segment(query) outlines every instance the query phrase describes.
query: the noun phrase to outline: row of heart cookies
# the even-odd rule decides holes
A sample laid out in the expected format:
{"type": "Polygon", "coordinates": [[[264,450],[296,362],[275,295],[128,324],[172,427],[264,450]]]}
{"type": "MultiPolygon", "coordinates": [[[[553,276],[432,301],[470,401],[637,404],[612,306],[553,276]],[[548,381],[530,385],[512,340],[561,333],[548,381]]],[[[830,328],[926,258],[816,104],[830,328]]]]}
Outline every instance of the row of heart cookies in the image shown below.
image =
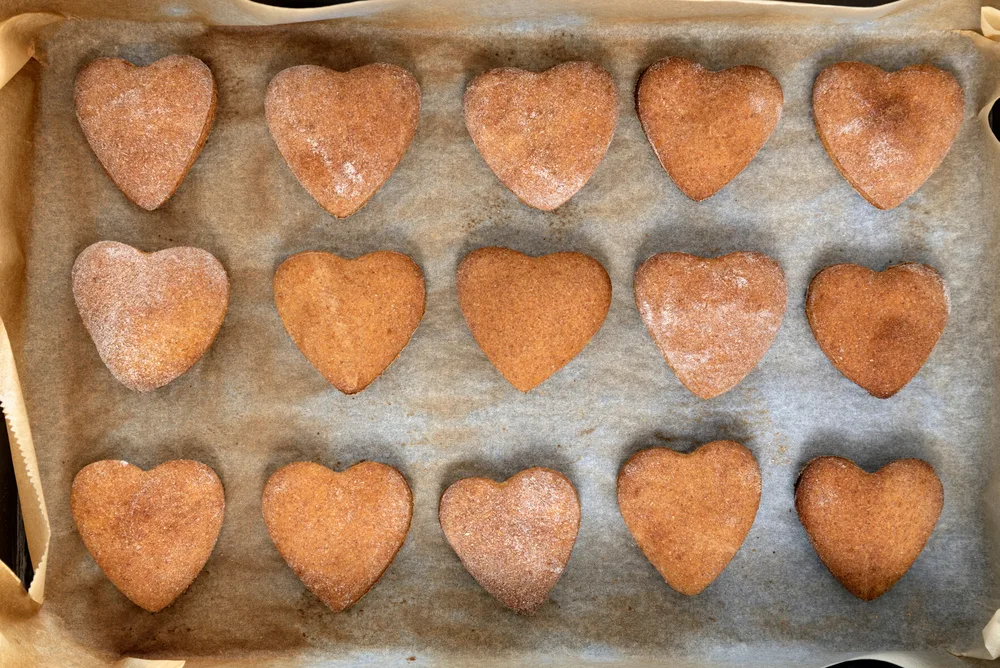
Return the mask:
{"type": "MultiPolygon", "coordinates": [[[[279,71],[267,87],[264,109],[271,135],[291,171],[315,200],[334,217],[348,217],[364,205],[390,176],[413,140],[420,113],[420,88],[413,75],[398,66],[375,62],[343,73],[310,64],[279,71]]],[[[598,64],[569,61],[540,73],[514,68],[493,69],[474,78],[466,89],[463,102],[466,126],[483,159],[500,181],[528,206],[547,211],[558,208],[583,187],[606,154],[618,122],[618,96],[612,76],[598,64]]],[[[813,87],[813,111],[818,135],[837,169],[864,198],[880,209],[894,208],[915,192],[940,164],[960,130],[964,114],[964,95],[953,75],[930,65],[915,65],[891,73],[861,62],[840,62],[821,71],[813,87]]],[[[111,178],[131,201],[152,211],[174,194],[210,134],[217,98],[212,71],[198,58],[174,55],[140,68],[120,59],[99,58],[80,70],[75,87],[76,113],[89,144],[111,178]]],[[[765,69],[744,64],[714,73],[685,58],[671,57],[656,62],[643,73],[636,88],[636,108],[642,127],[660,163],[681,191],[695,201],[705,200],[729,183],[748,165],[779,124],[784,96],[779,81],[765,69]]]]}
{"type": "MultiPolygon", "coordinates": [[[[181,246],[149,254],[118,242],[102,241],[89,246],[77,257],[72,274],[73,293],[85,327],[111,373],[131,390],[148,391],[166,384],[193,366],[214,341],[228,308],[229,284],[224,266],[206,250],[181,246]]],[[[773,342],[785,314],[788,288],[780,265],[758,252],[736,252],[716,258],[703,258],[681,253],[662,253],[645,260],[634,276],[634,301],[651,336],[679,380],[695,395],[707,399],[728,391],[756,367],[773,342]]],[[[457,267],[457,299],[471,333],[486,357],[513,386],[527,393],[578,355],[602,326],[611,303],[611,280],[600,263],[587,255],[566,251],[534,258],[507,248],[487,247],[470,252],[457,267]]],[[[332,385],[348,395],[363,390],[399,356],[424,316],[426,295],[422,270],[407,255],[383,250],[352,259],[312,250],[289,257],[276,270],[272,287],[277,311],[295,345],[332,385]]],[[[817,343],[838,370],[876,397],[887,398],[902,388],[923,366],[945,327],[950,306],[945,282],[932,267],[908,262],[877,272],[852,264],[833,265],[819,272],[808,286],[806,314],[817,343]]]]}
{"type": "MultiPolygon", "coordinates": [[[[104,460],[85,466],[73,480],[70,508],[84,544],[109,580],[134,603],[153,613],[165,608],[189,587],[207,562],[222,526],[225,504],[222,484],[212,468],[192,460],[173,460],[146,471],[122,461],[104,460]]],[[[339,473],[312,462],[295,462],[276,471],[265,484],[261,501],[265,526],[277,550],[305,586],[334,611],[342,611],[360,599],[378,581],[394,559],[409,531],[414,501],[407,481],[394,467],[365,461],[339,473]]],[[[761,498],[761,476],[756,460],[746,447],[731,441],[715,441],[685,455],[662,447],[639,451],[624,464],[617,479],[618,505],[625,524],[642,551],[671,587],[685,595],[698,595],[721,574],[743,543],[755,519],[761,498]]],[[[943,505],[943,487],[932,467],[921,459],[900,459],[871,474],[840,457],[819,457],[805,467],[796,486],[795,507],[820,560],[852,594],[869,601],[888,591],[913,564],[935,527],[943,505]]],[[[470,574],[492,595],[516,612],[529,613],[539,608],[564,572],[577,538],[582,509],[574,486],[562,473],[535,466],[500,483],[484,478],[464,478],[449,486],[439,501],[439,522],[446,539],[470,574]]]]}

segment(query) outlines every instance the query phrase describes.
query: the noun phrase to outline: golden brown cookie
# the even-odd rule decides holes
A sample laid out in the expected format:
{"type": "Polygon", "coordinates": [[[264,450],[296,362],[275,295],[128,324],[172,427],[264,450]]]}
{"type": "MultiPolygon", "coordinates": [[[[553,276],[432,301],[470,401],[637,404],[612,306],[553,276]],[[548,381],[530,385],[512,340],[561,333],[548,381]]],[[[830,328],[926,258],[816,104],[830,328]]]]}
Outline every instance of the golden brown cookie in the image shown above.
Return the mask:
{"type": "Polygon", "coordinates": [[[279,553],[307,588],[334,611],[343,611],[363,597],[385,572],[402,546],[409,530],[412,513],[412,494],[404,477],[395,468],[375,462],[362,462],[342,472],[335,472],[316,463],[296,462],[279,469],[268,480],[262,493],[262,511],[267,530],[279,553]]]}
{"type": "Polygon", "coordinates": [[[191,247],[176,247],[148,254],[120,242],[100,241],[86,248],[76,259],[72,273],[73,294],[85,327],[91,336],[101,358],[115,378],[134,391],[144,392],[163,386],[187,371],[208,349],[219,331],[228,307],[229,283],[225,270],[217,259],[206,251],[191,247]]]}
{"type": "Polygon", "coordinates": [[[873,600],[888,591],[906,572],[920,554],[934,529],[943,507],[943,487],[934,470],[928,463],[918,459],[896,460],[870,475],[847,459],[828,456],[814,459],[804,469],[796,485],[795,504],[800,520],[821,560],[835,577],[854,595],[864,600],[873,600]]]}
{"type": "Polygon", "coordinates": [[[171,55],[141,68],[118,58],[101,58],[91,62],[79,72],[75,85],[75,109],[83,132],[99,161],[114,182],[131,201],[147,210],[156,209],[172,196],[197,158],[209,134],[214,117],[217,97],[215,84],[210,69],[200,60],[190,56],[171,55]]]}
{"type": "Polygon", "coordinates": [[[351,260],[328,253],[312,251],[293,255],[280,265],[274,277],[274,295],[276,307],[286,329],[298,348],[329,382],[346,394],[354,394],[364,389],[394,361],[409,341],[425,311],[425,286],[421,270],[408,256],[390,251],[379,251],[351,260]]]}
{"type": "Polygon", "coordinates": [[[222,483],[210,467],[192,460],[172,460],[145,471],[124,461],[104,460],[90,464],[77,473],[72,486],[70,502],[73,517],[82,540],[97,564],[113,584],[135,604],[151,612],[157,612],[169,605],[188,588],[201,571],[212,552],[223,522],[225,503],[222,483]]]}
{"type": "Polygon", "coordinates": [[[505,605],[519,613],[530,614],[543,604],[564,571],[576,540],[581,516],[579,499],[572,483],[563,475],[550,469],[534,467],[522,471],[501,483],[483,478],[465,478],[451,485],[440,499],[439,520],[446,538],[468,571],[484,589],[505,605]]]}
{"type": "Polygon", "coordinates": [[[906,385],[917,373],[926,361],[943,331],[949,314],[950,304],[946,285],[940,275],[930,266],[913,263],[903,263],[878,272],[853,264],[840,264],[823,269],[812,280],[806,297],[806,312],[810,326],[820,348],[842,374],[878,398],[891,397],[906,385]]]}
{"type": "Polygon", "coordinates": [[[714,441],[686,454],[663,448],[653,448],[638,452],[627,461],[618,475],[617,490],[619,508],[626,525],[644,554],[672,588],[686,595],[697,595],[719,576],[742,545],[755,519],[761,495],[761,476],[756,460],[746,447],[731,441],[714,441]]]}
{"type": "Polygon", "coordinates": [[[401,67],[376,62],[343,73],[315,65],[300,65],[280,71],[268,85],[265,101],[266,122],[281,154],[297,179],[320,205],[336,218],[348,217],[362,207],[390,176],[402,158],[414,136],[420,112],[420,88],[413,76],[401,67]]]}
{"type": "Polygon", "coordinates": [[[550,212],[567,201],[587,183],[606,153],[617,125],[618,111],[617,94],[612,76],[598,65],[586,62],[566,62],[539,73],[515,68],[494,69],[477,76],[467,87],[463,101],[466,126],[482,158],[504,185],[528,206],[550,212]]]}
{"type": "Polygon", "coordinates": [[[507,248],[487,247],[470,252],[457,268],[457,286],[459,304],[473,336],[489,360],[515,388],[523,392],[531,390],[565,365],[583,349],[601,326],[610,307],[611,283],[607,273],[597,260],[579,253],[563,252],[533,258],[507,248]]]}
{"type": "Polygon", "coordinates": [[[786,307],[787,287],[781,267],[766,255],[754,252],[738,252],[715,258],[702,258],[682,253],[662,253],[649,258],[637,270],[634,280],[635,302],[645,324],[667,363],[685,387],[700,398],[707,399],[720,395],[735,386],[757,365],[769,348],[781,324],[786,307]]]}
{"type": "Polygon", "coordinates": [[[879,209],[895,208],[916,191],[938,167],[948,152],[961,127],[964,114],[964,96],[959,84],[950,73],[929,65],[913,65],[894,72],[886,72],[875,66],[857,62],[839,62],[823,70],[816,79],[813,91],[813,110],[818,134],[836,168],[863,197],[879,209]]]}
{"type": "Polygon", "coordinates": [[[637,91],[637,112],[646,135],[661,164],[681,191],[696,202],[708,198],[734,179],[752,160],[773,132],[782,115],[783,96],[780,84],[766,69],[745,65],[714,72],[691,60],[670,56],[651,65],[640,78],[637,91]]]}

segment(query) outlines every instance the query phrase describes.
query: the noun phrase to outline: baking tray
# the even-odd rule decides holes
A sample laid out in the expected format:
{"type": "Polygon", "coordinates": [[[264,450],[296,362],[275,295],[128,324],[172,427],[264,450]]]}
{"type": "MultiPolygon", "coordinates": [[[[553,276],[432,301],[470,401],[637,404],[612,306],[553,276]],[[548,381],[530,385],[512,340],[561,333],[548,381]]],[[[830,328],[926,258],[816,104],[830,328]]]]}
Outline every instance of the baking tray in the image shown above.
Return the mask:
{"type": "Polygon", "coordinates": [[[979,26],[978,4],[902,2],[868,10],[742,3],[497,3],[484,10],[459,3],[358,3],[320,12],[273,13],[237,2],[209,6],[127,7],[110,15],[141,19],[186,18],[200,21],[133,23],[103,18],[59,23],[43,30],[38,56],[1,91],[3,105],[24,102],[5,136],[34,137],[6,178],[32,197],[4,201],[22,227],[6,230],[26,259],[0,301],[10,337],[0,376],[0,395],[11,427],[36,578],[28,595],[3,584],[5,627],[27,665],[86,665],[123,656],[187,660],[200,665],[428,660],[443,663],[530,661],[794,665],[893,649],[944,666],[958,654],[987,655],[994,633],[981,634],[998,604],[989,485],[995,459],[996,220],[991,189],[999,160],[983,114],[996,98],[996,46],[965,31],[979,26]],[[110,378],[77,320],[68,285],[69,266],[82,247],[108,237],[151,250],[188,243],[216,253],[231,275],[233,293],[227,321],[211,350],[192,371],[159,392],[134,396],[110,378]],[[264,85],[279,69],[306,61],[342,69],[381,59],[412,70],[423,88],[423,110],[415,141],[393,177],[360,213],[335,222],[299,187],[270,143],[262,116],[264,85]],[[227,489],[227,517],[216,551],[192,588],[165,612],[149,616],[128,603],[100,573],[81,545],[68,513],[68,486],[79,467],[102,457],[124,458],[145,468],[178,456],[199,459],[216,468],[227,489]],[[569,203],[550,215],[525,208],[488,172],[463,128],[460,93],[472,75],[501,64],[539,69],[568,59],[590,59],[610,69],[620,92],[620,127],[594,179],[569,203]],[[788,314],[771,351],[740,387],[712,401],[697,400],[679,385],[651,343],[632,304],[631,277],[639,261],[670,249],[708,255],[759,249],[782,263],[790,288],[788,314]],[[857,58],[892,69],[927,60],[955,73],[967,95],[966,123],[942,168],[902,208],[882,213],[868,206],[833,169],[815,136],[809,106],[812,79],[824,65],[857,58]],[[259,494],[269,473],[299,458],[340,468],[368,458],[396,465],[413,486],[416,512],[408,541],[381,582],[348,613],[332,614],[303,588],[273,550],[259,516],[259,494]],[[171,52],[191,53],[209,62],[219,87],[219,112],[206,148],[174,199],[160,211],[146,214],[125,201],[96,165],[72,114],[70,83],[81,65],[99,55],[118,55],[144,63],[171,52]],[[719,580],[698,597],[685,598],[666,587],[632,542],[614,504],[614,476],[627,455],[651,444],[683,449],[720,437],[741,441],[757,455],[765,482],[761,510],[744,546],[719,580]],[[454,268],[467,251],[493,243],[532,253],[574,249],[593,255],[610,271],[614,293],[607,323],[583,353],[536,392],[520,395],[488,364],[464,326],[454,293],[454,268]],[[354,398],[330,388],[287,339],[270,301],[270,279],[281,260],[300,250],[323,249],[350,256],[384,248],[407,252],[423,267],[428,287],[428,313],[407,349],[382,378],[354,398]],[[821,453],[846,456],[871,469],[898,457],[919,456],[934,464],[945,484],[946,510],[922,557],[890,593],[871,604],[855,600],[822,568],[794,515],[791,490],[802,464],[821,453]],[[664,55],[692,56],[714,69],[746,62],[771,69],[785,88],[784,116],[774,136],[743,175],[706,203],[686,201],[659,168],[634,115],[632,89],[643,68],[664,55]],[[472,473],[500,479],[533,464],[567,473],[580,493],[584,516],[576,550],[549,603],[531,618],[513,616],[485,594],[463,570],[436,525],[436,501],[447,484],[472,473]],[[808,280],[820,268],[843,260],[880,267],[905,259],[937,266],[950,284],[954,307],[948,327],[925,369],[897,398],[878,402],[839,376],[814,344],[801,307],[808,280]],[[233,26],[326,17],[336,21],[271,27],[233,26]]]}

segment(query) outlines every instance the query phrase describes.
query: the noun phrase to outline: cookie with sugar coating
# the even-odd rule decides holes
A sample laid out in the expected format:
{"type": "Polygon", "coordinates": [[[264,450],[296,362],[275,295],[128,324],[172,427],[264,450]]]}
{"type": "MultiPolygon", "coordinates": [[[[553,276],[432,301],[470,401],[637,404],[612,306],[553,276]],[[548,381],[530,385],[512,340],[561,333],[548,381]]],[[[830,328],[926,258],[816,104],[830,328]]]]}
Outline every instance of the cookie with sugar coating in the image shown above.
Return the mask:
{"type": "Polygon", "coordinates": [[[192,584],[211,555],[223,522],[225,506],[223,486],[215,472],[205,464],[189,460],[172,460],[145,471],[124,461],[105,460],[89,464],[78,472],[73,481],[70,497],[71,512],[82,540],[99,567],[117,588],[135,604],[150,612],[157,612],[168,606],[192,584]]]}
{"type": "Polygon", "coordinates": [[[501,483],[484,478],[465,478],[451,485],[442,496],[439,507],[439,521],[449,545],[453,548],[467,570],[484,589],[508,607],[521,614],[530,614],[543,604],[565,570],[577,536],[581,516],[579,499],[572,483],[562,474],[548,468],[534,467],[522,471],[501,483]]]}
{"type": "Polygon", "coordinates": [[[887,72],[873,65],[857,62],[839,62],[825,69],[818,75],[813,88],[813,111],[818,135],[838,171],[868,202],[882,210],[896,207],[917,191],[943,161],[961,128],[965,104],[963,91],[952,74],[931,65],[912,65],[894,72],[887,72]]]}
{"type": "Polygon", "coordinates": [[[117,380],[132,390],[144,393],[167,384],[190,369],[206,352],[218,334],[228,307],[229,283],[225,269],[211,253],[194,247],[177,247],[149,253],[115,241],[100,241],[84,249],[73,264],[72,291],[78,310],[102,360],[117,380]]]}
{"type": "Polygon", "coordinates": [[[93,60],[79,72],[75,82],[74,99],[76,114],[84,134],[99,161],[113,181],[130,200],[144,209],[153,210],[164,204],[178,188],[197,158],[208,137],[214,119],[217,97],[215,82],[210,70],[202,61],[191,56],[170,55],[142,68],[117,57],[93,60]]]}
{"type": "Polygon", "coordinates": [[[662,253],[645,260],[634,276],[635,303],[650,334],[668,364],[686,388],[700,398],[710,399],[733,388],[756,367],[771,345],[783,320],[787,299],[787,286],[781,266],[766,255],[754,252],[738,252],[715,258],[703,258],[682,253],[662,253]]]}
{"type": "Polygon", "coordinates": [[[416,79],[404,68],[384,63],[373,63],[342,72],[315,65],[299,65],[280,71],[267,86],[264,106],[267,125],[280,153],[300,184],[328,212],[339,219],[350,216],[364,206],[391,175],[405,154],[415,134],[420,112],[421,92],[416,79]]]}
{"type": "Polygon", "coordinates": [[[527,205],[545,211],[554,210],[566,202],[587,183],[606,153],[617,125],[618,115],[617,93],[611,74],[597,64],[586,62],[566,62],[539,73],[516,68],[501,68],[488,71],[474,78],[465,91],[463,103],[466,126],[482,158],[505,186],[527,205]]]}
{"type": "Polygon", "coordinates": [[[718,71],[712,71],[693,61],[677,57],[668,57],[655,63],[644,72],[637,87],[636,107],[644,132],[661,164],[681,191],[696,202],[707,199],[733,180],[746,168],[773,133],[781,117],[783,98],[781,85],[771,73],[760,67],[741,65],[718,71]]]}

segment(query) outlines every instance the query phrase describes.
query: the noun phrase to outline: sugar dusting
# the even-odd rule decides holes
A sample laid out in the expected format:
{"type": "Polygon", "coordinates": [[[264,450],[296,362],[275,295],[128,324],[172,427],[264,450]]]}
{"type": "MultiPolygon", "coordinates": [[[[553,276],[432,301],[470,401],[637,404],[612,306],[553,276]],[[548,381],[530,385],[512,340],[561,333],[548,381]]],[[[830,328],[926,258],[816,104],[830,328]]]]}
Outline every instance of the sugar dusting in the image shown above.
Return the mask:
{"type": "Polygon", "coordinates": [[[819,135],[836,166],[860,193],[879,208],[893,208],[911,195],[938,166],[950,147],[961,126],[964,110],[963,93],[951,74],[928,65],[912,66],[890,73],[864,63],[844,62],[829,67],[818,75],[813,92],[813,108],[819,135]]]}
{"type": "Polygon", "coordinates": [[[117,379],[133,390],[146,391],[164,385],[185,371],[199,359],[211,343],[220,327],[228,305],[229,285],[225,270],[215,257],[206,251],[189,247],[178,247],[148,254],[121,243],[105,241],[93,244],[78,256],[73,269],[73,293],[83,321],[102,359],[117,379]]]}
{"type": "Polygon", "coordinates": [[[574,487],[563,475],[549,469],[530,468],[499,484],[483,478],[468,478],[455,483],[445,492],[440,504],[440,522],[448,541],[472,576],[490,593],[506,605],[519,612],[530,613],[543,603],[563,572],[575,542],[580,520],[580,506],[574,487]]]}
{"type": "Polygon", "coordinates": [[[617,95],[611,75],[596,64],[570,61],[540,73],[512,68],[492,70],[475,78],[466,90],[464,104],[466,125],[483,159],[500,180],[528,205],[544,210],[555,209],[583,187],[591,176],[607,150],[617,124],[617,95]]]}
{"type": "Polygon", "coordinates": [[[376,63],[344,72],[311,65],[294,66],[278,73],[268,86],[265,101],[265,115],[270,132],[287,164],[303,186],[332,215],[343,218],[359,209],[389,177],[402,157],[414,136],[420,109],[420,89],[413,76],[398,66],[376,63]]]}
{"type": "Polygon", "coordinates": [[[715,259],[705,259],[678,253],[669,253],[653,257],[639,269],[636,279],[636,302],[643,320],[667,362],[681,381],[694,393],[705,398],[723,393],[739,382],[757,364],[771,344],[783,319],[786,297],[786,286],[780,267],[769,258],[757,253],[735,253],[715,259]]]}
{"type": "Polygon", "coordinates": [[[130,600],[153,613],[167,606],[189,586],[201,570],[211,553],[223,522],[225,503],[222,485],[214,471],[203,463],[187,460],[172,460],[145,472],[123,461],[107,460],[89,464],[76,475],[71,491],[71,509],[79,532],[94,559],[109,578],[130,600]]]}
{"type": "Polygon", "coordinates": [[[779,83],[766,69],[750,66],[739,66],[714,72],[691,60],[670,56],[655,63],[641,76],[637,93],[637,111],[645,133],[662,165],[680,189],[691,199],[702,200],[712,195],[736,177],[751,161],[773,132],[781,117],[783,94],[779,83]]]}
{"type": "Polygon", "coordinates": [[[947,313],[951,314],[951,303],[950,290],[948,284],[937,270],[927,265],[914,262],[907,262],[895,266],[896,268],[912,272],[933,279],[940,285],[947,313]]]}
{"type": "Polygon", "coordinates": [[[76,112],[85,135],[95,154],[112,179],[129,198],[144,209],[156,209],[174,193],[195,160],[210,131],[216,102],[215,84],[211,72],[203,62],[191,56],[169,56],[145,67],[136,67],[123,60],[104,58],[93,61],[80,72],[76,80],[75,99],[76,112]]]}

